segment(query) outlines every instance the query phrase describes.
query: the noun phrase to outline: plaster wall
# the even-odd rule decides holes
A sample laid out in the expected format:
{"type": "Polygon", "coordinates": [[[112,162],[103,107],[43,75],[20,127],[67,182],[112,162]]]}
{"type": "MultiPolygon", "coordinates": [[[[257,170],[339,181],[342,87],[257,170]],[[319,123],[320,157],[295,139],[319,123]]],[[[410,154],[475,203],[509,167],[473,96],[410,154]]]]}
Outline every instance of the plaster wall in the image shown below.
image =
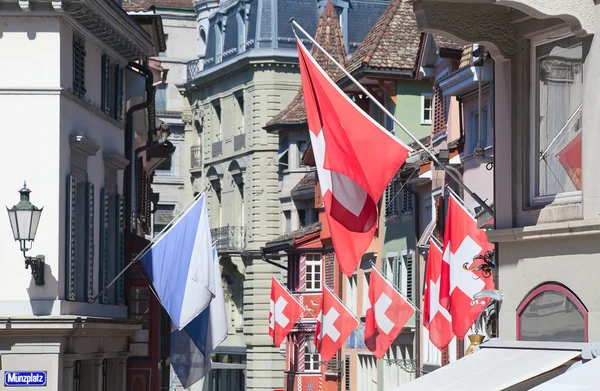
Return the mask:
{"type": "MultiPolygon", "coordinates": [[[[432,84],[428,81],[404,80],[396,82],[396,106],[395,117],[415,136],[419,139],[423,138],[429,135],[431,131],[431,123],[425,123],[421,121],[422,111],[422,100],[421,96],[425,94],[432,97],[432,84]]],[[[402,141],[407,144],[413,143],[413,140],[401,129],[395,124],[395,135],[402,141]]],[[[433,115],[433,107],[431,112],[433,115]]]]}

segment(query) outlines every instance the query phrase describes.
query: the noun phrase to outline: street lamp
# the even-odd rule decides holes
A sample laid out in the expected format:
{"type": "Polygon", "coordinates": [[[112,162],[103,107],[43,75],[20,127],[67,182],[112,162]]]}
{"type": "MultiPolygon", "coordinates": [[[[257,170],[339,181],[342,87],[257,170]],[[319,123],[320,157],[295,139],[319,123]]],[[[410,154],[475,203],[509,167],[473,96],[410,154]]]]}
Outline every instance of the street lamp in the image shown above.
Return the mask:
{"type": "MultiPolygon", "coordinates": [[[[344,360],[331,359],[330,361],[315,361],[313,362],[320,365],[324,364],[328,366],[327,371],[331,372],[335,372],[339,374],[343,373],[343,368],[344,360]]],[[[306,349],[308,350],[309,354],[314,355],[318,354],[317,348],[312,339],[309,339],[306,343],[306,349]]]]}
{"type": "Polygon", "coordinates": [[[39,209],[29,201],[29,195],[31,191],[27,188],[25,182],[23,188],[19,191],[20,195],[20,202],[12,207],[7,209],[12,230],[15,241],[19,241],[21,250],[25,259],[25,269],[31,267],[31,271],[36,285],[44,285],[44,269],[45,257],[41,255],[34,257],[27,256],[26,252],[30,250],[34,241],[43,208],[39,209]]]}

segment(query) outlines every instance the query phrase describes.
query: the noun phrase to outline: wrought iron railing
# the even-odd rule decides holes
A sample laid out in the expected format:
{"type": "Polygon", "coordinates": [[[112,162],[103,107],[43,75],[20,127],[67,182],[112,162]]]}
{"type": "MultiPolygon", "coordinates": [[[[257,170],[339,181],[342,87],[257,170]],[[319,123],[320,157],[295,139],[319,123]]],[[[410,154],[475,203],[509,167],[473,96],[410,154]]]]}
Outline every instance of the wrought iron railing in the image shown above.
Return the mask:
{"type": "Polygon", "coordinates": [[[196,168],[201,166],[202,162],[202,147],[200,146],[192,146],[191,149],[191,168],[196,168]]]}
{"type": "Polygon", "coordinates": [[[216,242],[216,247],[219,252],[244,250],[246,247],[246,227],[240,226],[233,226],[227,225],[227,226],[211,229],[212,240],[216,242]]]}
{"type": "Polygon", "coordinates": [[[212,144],[212,156],[214,157],[218,156],[222,154],[222,141],[218,141],[213,143],[212,144]]]}
{"type": "Polygon", "coordinates": [[[201,59],[193,59],[195,60],[191,60],[186,63],[187,75],[187,80],[191,80],[195,79],[202,69],[201,63],[201,59]]]}
{"type": "Polygon", "coordinates": [[[234,135],[234,149],[235,151],[245,148],[246,135],[244,134],[234,135]]]}

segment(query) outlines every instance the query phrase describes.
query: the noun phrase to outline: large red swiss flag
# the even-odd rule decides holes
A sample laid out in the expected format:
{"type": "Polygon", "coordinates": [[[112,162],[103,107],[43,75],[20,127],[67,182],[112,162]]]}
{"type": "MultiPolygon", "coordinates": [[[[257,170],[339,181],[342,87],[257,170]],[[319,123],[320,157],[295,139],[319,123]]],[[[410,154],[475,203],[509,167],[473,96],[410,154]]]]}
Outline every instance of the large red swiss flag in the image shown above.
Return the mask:
{"type": "Polygon", "coordinates": [[[287,289],[274,277],[272,277],[271,296],[270,302],[269,325],[269,334],[273,339],[274,345],[279,347],[280,345],[293,328],[297,321],[302,315],[304,311],[303,307],[287,289]]]}
{"type": "Polygon", "coordinates": [[[332,81],[309,53],[301,42],[297,41],[304,99],[313,150],[327,218],[333,243],[341,270],[348,276],[353,274],[361,258],[372,241],[378,222],[377,203],[390,181],[407,158],[410,149],[366,114],[332,81]]]}

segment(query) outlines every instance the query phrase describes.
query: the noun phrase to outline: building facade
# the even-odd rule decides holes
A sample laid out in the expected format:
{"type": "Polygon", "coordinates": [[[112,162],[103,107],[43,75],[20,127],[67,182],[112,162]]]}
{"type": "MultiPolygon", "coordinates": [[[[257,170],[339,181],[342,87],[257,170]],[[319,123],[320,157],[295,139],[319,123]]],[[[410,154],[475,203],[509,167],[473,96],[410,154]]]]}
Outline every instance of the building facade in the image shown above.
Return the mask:
{"type": "MultiPolygon", "coordinates": [[[[285,215],[280,212],[280,195],[278,189],[279,166],[272,163],[280,150],[279,137],[264,130],[265,124],[291,102],[299,87],[299,80],[295,39],[288,21],[293,16],[308,31],[315,32],[320,13],[326,5],[326,1],[287,1],[267,2],[253,1],[200,2],[196,4],[198,27],[198,59],[188,63],[188,80],[182,88],[190,103],[189,120],[186,130],[186,147],[190,152],[189,168],[192,179],[185,187],[188,200],[197,192],[207,191],[211,224],[221,259],[227,290],[231,293],[229,338],[220,349],[238,356],[245,370],[243,381],[247,389],[276,389],[284,385],[280,373],[284,368],[284,357],[274,348],[268,334],[268,302],[271,274],[280,275],[279,269],[263,261],[260,248],[284,232],[281,226],[285,215]]],[[[382,1],[355,2],[341,1],[335,4],[336,14],[345,26],[357,25],[348,31],[350,38],[348,51],[353,52],[370,27],[367,23],[374,13],[378,17],[387,4],[382,1]]],[[[293,152],[298,152],[298,139],[293,152]]],[[[229,370],[226,364],[221,367],[224,371],[229,370]]]]}
{"type": "Polygon", "coordinates": [[[165,46],[159,19],[139,20],[127,15],[117,2],[55,3],[7,2],[0,13],[4,28],[0,45],[6,57],[3,63],[6,71],[0,79],[1,98],[7,123],[22,130],[21,136],[1,158],[6,164],[20,162],[19,168],[5,175],[6,185],[0,197],[5,206],[16,204],[15,192],[26,179],[32,191],[31,202],[44,207],[33,246],[35,252],[44,255],[43,282],[23,268],[18,245],[12,240],[8,222],[0,225],[3,254],[13,261],[4,266],[1,316],[3,328],[2,368],[6,372],[45,372],[47,390],[79,390],[126,389],[128,359],[132,353],[129,340],[144,327],[141,321],[128,318],[126,284],[122,278],[111,290],[102,292],[102,288],[130,259],[126,252],[125,221],[129,219],[123,207],[128,199],[123,174],[131,164],[124,139],[128,109],[139,99],[143,100],[145,80],[132,62],[157,54],[165,46]],[[35,138],[36,159],[23,159],[35,138]]]}

